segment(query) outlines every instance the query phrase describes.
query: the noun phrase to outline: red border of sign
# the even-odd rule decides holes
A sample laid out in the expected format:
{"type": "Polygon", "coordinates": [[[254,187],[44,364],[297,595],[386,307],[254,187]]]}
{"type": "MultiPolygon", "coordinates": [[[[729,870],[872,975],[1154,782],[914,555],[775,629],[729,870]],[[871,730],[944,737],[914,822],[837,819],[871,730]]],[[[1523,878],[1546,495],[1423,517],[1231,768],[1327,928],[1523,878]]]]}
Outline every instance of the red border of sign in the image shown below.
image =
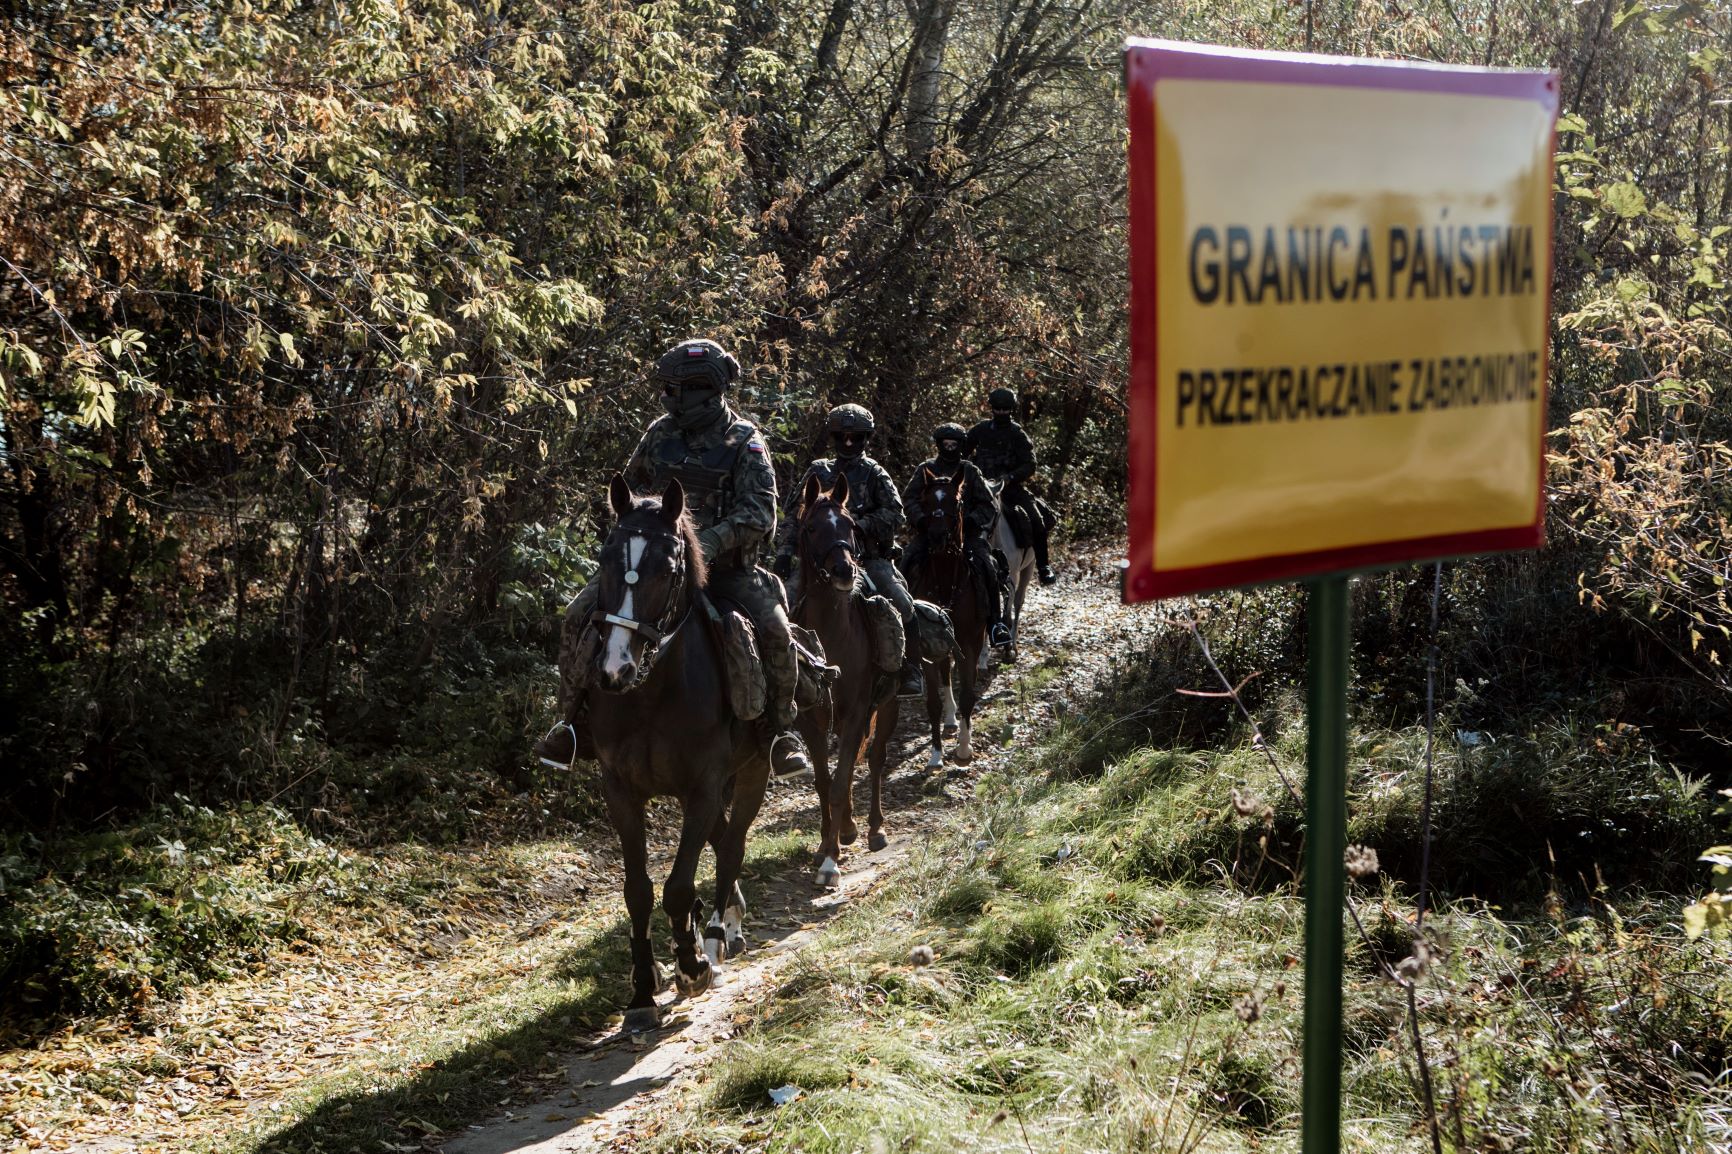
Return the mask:
{"type": "MultiPolygon", "coordinates": [[[[1494,530],[1427,536],[1317,552],[1272,555],[1223,564],[1159,571],[1154,567],[1157,350],[1155,337],[1158,260],[1154,171],[1154,85],[1161,78],[1343,86],[1534,100],[1551,112],[1554,153],[1559,81],[1555,72],[1502,70],[1232,49],[1159,40],[1130,40],[1125,47],[1125,68],[1128,97],[1130,276],[1129,564],[1123,599],[1136,602],[1198,592],[1434,558],[1540,547],[1544,543],[1545,463],[1541,452],[1539,492],[1531,524],[1494,530]]],[[[1546,246],[1546,316],[1551,314],[1554,223],[1548,215],[1546,246]]],[[[1549,402],[1549,339],[1541,351],[1542,413],[1549,402]]]]}

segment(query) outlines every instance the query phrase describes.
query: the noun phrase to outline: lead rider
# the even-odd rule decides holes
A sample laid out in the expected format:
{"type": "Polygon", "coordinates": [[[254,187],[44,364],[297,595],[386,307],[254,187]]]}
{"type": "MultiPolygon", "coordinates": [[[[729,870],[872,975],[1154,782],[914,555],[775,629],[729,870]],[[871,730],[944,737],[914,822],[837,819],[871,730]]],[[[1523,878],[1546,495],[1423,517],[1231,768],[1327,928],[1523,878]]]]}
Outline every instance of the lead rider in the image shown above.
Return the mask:
{"type": "MultiPolygon", "coordinates": [[[[633,492],[657,492],[675,477],[681,482],[709,573],[708,590],[742,608],[754,623],[766,671],[772,772],[782,778],[812,771],[812,766],[794,725],[797,667],[779,581],[755,562],[763,544],[775,531],[777,500],[774,474],[765,445],[755,426],[726,403],[725,394],[741,373],[738,361],[713,340],[685,340],[658,358],[654,370],[667,413],[649,425],[623,472],[633,492]]],[[[584,669],[575,668],[583,631],[592,627],[600,585],[591,582],[569,604],[562,623],[560,708],[563,720],[536,743],[534,754],[545,763],[564,768],[580,755],[590,756],[584,669]]]]}

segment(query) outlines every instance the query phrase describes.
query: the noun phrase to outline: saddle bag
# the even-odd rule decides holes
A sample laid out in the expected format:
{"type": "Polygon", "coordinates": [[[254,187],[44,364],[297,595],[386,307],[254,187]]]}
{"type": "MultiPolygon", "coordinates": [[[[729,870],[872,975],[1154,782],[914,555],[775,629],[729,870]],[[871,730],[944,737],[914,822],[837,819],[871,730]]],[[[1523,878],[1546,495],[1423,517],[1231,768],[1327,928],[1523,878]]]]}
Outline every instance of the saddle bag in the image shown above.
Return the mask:
{"type": "Polygon", "coordinates": [[[953,624],[944,610],[932,602],[916,600],[914,604],[919,653],[923,660],[936,662],[947,658],[956,648],[953,624]]]}
{"type": "Polygon", "coordinates": [[[905,631],[903,622],[893,603],[881,595],[870,595],[865,598],[866,613],[872,640],[874,665],[881,671],[895,672],[901,669],[905,647],[905,631]]]}
{"type": "Polygon", "coordinates": [[[1058,523],[1058,516],[1046,501],[1036,497],[1034,502],[1044,529],[1047,533],[1051,533],[1058,523]]]}
{"type": "Polygon", "coordinates": [[[827,663],[821,642],[815,632],[797,624],[790,623],[790,630],[794,640],[797,676],[795,700],[796,708],[802,710],[811,708],[819,702],[840,671],[827,663]]]}
{"type": "Polygon", "coordinates": [[[767,683],[754,632],[749,619],[738,610],[724,609],[722,615],[723,662],[730,705],[740,720],[753,721],[764,713],[767,702],[767,683]]]}

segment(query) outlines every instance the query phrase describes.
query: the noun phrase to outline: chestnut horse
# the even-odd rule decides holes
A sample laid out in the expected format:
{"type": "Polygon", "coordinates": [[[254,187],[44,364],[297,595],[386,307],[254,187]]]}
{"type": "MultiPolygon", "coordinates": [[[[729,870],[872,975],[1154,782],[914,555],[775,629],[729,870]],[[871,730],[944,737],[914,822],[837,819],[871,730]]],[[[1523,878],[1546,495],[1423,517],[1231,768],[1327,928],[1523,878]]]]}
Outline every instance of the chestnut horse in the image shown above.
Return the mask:
{"type": "Polygon", "coordinates": [[[679,798],[684,818],[678,848],[663,891],[663,907],[672,924],[676,981],[680,993],[693,997],[711,987],[717,961],[743,949],[744,900],[738,885],[748,830],[760,807],[770,773],[767,748],[752,723],[739,720],[730,706],[719,639],[707,623],[704,562],[679,480],[672,481],[660,499],[635,497],[617,473],[610,484],[610,502],[618,520],[600,552],[598,611],[591,620],[602,641],[588,701],[590,724],[608,812],[622,846],[631,934],[632,997],[625,1015],[625,1030],[647,1029],[659,1023],[658,977],[650,931],[654,893],[646,861],[645,804],[655,796],[679,798]],[[702,903],[696,898],[695,875],[704,843],[709,842],[716,856],[716,911],[699,949],[697,924],[702,920],[702,903]]]}
{"type": "Polygon", "coordinates": [[[951,479],[941,479],[924,465],[921,515],[915,522],[926,526],[927,553],[917,572],[909,574],[912,596],[939,604],[949,615],[960,652],[926,665],[926,698],[931,730],[928,769],[943,765],[942,734],[953,731],[958,735],[948,759],[964,766],[972,761],[971,722],[976,700],[976,679],[985,647],[990,615],[981,602],[963,538],[963,502],[967,477],[960,471],[951,479]]]}
{"type": "Polygon", "coordinates": [[[858,554],[862,537],[857,524],[847,510],[848,480],[840,474],[826,493],[815,475],[807,479],[797,523],[797,552],[801,572],[800,597],[791,618],[818,634],[827,660],[840,669],[840,677],[817,708],[801,711],[799,725],[816,769],[816,786],[822,817],[817,885],[831,887],[839,886],[841,847],[855,843],[858,833],[853,814],[853,772],[864,752],[871,772],[868,850],[877,851],[887,846],[881,802],[889,742],[900,715],[893,677],[880,671],[873,660],[872,632],[867,616],[865,581],[858,554]],[[829,768],[829,735],[838,735],[838,761],[833,776],[829,768]]]}

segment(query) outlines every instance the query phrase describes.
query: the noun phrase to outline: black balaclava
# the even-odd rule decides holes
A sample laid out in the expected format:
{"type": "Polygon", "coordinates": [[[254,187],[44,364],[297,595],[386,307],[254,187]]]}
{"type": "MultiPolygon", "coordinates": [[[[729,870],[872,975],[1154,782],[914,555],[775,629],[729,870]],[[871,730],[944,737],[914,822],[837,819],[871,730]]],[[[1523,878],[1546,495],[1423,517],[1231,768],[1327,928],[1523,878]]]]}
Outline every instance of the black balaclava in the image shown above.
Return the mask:
{"type": "Polygon", "coordinates": [[[663,389],[662,401],[667,411],[681,430],[688,433],[699,431],[715,424],[724,416],[725,407],[720,390],[692,385],[683,388],[673,383],[666,383],[663,389]]]}
{"type": "Polygon", "coordinates": [[[857,433],[834,433],[831,437],[836,456],[839,460],[854,461],[863,455],[870,434],[857,433]]]}
{"type": "Polygon", "coordinates": [[[953,467],[959,464],[962,458],[962,446],[960,441],[953,438],[937,443],[937,460],[942,464],[948,467],[953,467]],[[952,449],[946,446],[954,446],[952,449]]]}
{"type": "Polygon", "coordinates": [[[994,408],[992,411],[992,422],[997,427],[1008,427],[1011,423],[1015,410],[994,408]]]}

